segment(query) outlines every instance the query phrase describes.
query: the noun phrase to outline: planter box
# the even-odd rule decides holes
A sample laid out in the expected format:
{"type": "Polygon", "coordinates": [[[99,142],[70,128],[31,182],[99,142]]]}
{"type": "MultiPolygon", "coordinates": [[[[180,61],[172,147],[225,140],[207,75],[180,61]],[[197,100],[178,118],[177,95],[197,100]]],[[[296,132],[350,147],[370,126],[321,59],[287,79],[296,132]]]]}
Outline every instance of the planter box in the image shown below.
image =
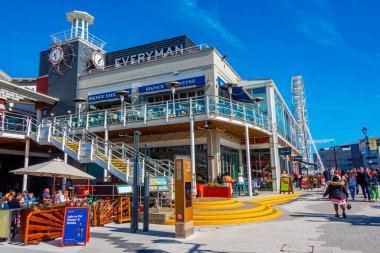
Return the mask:
{"type": "Polygon", "coordinates": [[[231,198],[231,191],[230,187],[204,187],[203,190],[203,197],[218,197],[227,198],[231,198]]]}

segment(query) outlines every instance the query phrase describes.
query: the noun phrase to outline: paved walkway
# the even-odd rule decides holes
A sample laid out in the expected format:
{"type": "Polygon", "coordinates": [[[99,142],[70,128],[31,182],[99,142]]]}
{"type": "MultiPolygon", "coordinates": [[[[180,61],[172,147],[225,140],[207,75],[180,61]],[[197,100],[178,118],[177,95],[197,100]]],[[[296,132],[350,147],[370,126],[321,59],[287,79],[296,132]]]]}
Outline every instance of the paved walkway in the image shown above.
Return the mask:
{"type": "Polygon", "coordinates": [[[293,202],[277,206],[283,213],[281,217],[271,221],[239,225],[200,227],[195,227],[195,234],[186,240],[174,239],[174,226],[150,225],[151,231],[145,233],[140,230],[137,234],[130,233],[129,224],[118,225],[114,224],[104,227],[91,228],[91,240],[86,247],[78,246],[59,247],[59,240],[44,242],[39,245],[22,246],[19,242],[0,242],[0,252],[12,253],[25,252],[31,253],[38,252],[107,252],[111,253],[122,252],[263,252],[354,252],[379,252],[380,232],[380,203],[371,203],[360,201],[362,198],[352,203],[353,208],[349,211],[347,219],[333,217],[333,207],[327,200],[322,198],[319,189],[306,193],[293,202]]]}

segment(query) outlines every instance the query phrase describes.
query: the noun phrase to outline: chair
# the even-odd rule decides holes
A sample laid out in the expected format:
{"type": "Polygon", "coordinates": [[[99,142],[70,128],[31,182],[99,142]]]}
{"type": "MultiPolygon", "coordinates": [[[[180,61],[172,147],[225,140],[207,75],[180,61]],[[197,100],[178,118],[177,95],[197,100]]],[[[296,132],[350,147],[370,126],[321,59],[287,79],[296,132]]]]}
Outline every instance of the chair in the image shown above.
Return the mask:
{"type": "Polygon", "coordinates": [[[238,197],[240,195],[240,191],[242,190],[245,197],[247,195],[246,186],[246,184],[245,183],[241,183],[237,182],[235,188],[235,193],[238,197]]]}

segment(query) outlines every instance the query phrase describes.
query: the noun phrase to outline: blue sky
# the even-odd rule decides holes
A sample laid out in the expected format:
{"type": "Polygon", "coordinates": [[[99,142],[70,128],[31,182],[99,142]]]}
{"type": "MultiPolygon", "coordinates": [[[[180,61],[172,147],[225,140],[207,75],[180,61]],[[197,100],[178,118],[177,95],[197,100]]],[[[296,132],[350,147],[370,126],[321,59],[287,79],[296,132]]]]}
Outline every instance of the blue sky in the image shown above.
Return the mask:
{"type": "MultiPolygon", "coordinates": [[[[311,131],[315,140],[335,139],[336,145],[362,138],[361,127],[366,126],[370,136],[380,135],[380,89],[379,85],[380,63],[380,35],[379,31],[380,17],[379,13],[380,1],[366,1],[362,4],[357,1],[298,0],[246,1],[189,0],[147,1],[19,1],[15,0],[2,2],[3,13],[0,17],[1,31],[0,50],[0,68],[14,77],[36,77],[38,73],[39,52],[48,49],[50,42],[50,34],[69,29],[70,25],[65,18],[65,13],[75,9],[90,12],[95,18],[95,23],[89,31],[109,43],[105,49],[109,52],[120,49],[186,34],[197,44],[206,43],[210,46],[215,46],[220,53],[229,55],[227,60],[244,79],[265,78],[273,78],[289,106],[291,101],[290,85],[292,76],[302,75],[306,86],[311,131]]],[[[320,145],[330,146],[332,142],[320,145]]]]}

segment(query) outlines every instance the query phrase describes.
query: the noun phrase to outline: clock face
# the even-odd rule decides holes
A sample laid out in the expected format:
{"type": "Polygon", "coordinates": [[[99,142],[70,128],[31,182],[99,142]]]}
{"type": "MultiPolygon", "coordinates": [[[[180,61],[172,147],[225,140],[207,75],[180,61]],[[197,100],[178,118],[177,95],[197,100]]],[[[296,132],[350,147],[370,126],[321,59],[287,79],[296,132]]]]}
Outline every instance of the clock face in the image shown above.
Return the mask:
{"type": "Polygon", "coordinates": [[[105,64],[103,55],[100,52],[96,51],[95,51],[92,56],[92,58],[94,65],[98,68],[104,67],[105,64]]]}
{"type": "Polygon", "coordinates": [[[63,51],[61,47],[55,47],[51,49],[49,56],[49,61],[54,65],[58,64],[59,63],[60,63],[63,58],[63,51]]]}

